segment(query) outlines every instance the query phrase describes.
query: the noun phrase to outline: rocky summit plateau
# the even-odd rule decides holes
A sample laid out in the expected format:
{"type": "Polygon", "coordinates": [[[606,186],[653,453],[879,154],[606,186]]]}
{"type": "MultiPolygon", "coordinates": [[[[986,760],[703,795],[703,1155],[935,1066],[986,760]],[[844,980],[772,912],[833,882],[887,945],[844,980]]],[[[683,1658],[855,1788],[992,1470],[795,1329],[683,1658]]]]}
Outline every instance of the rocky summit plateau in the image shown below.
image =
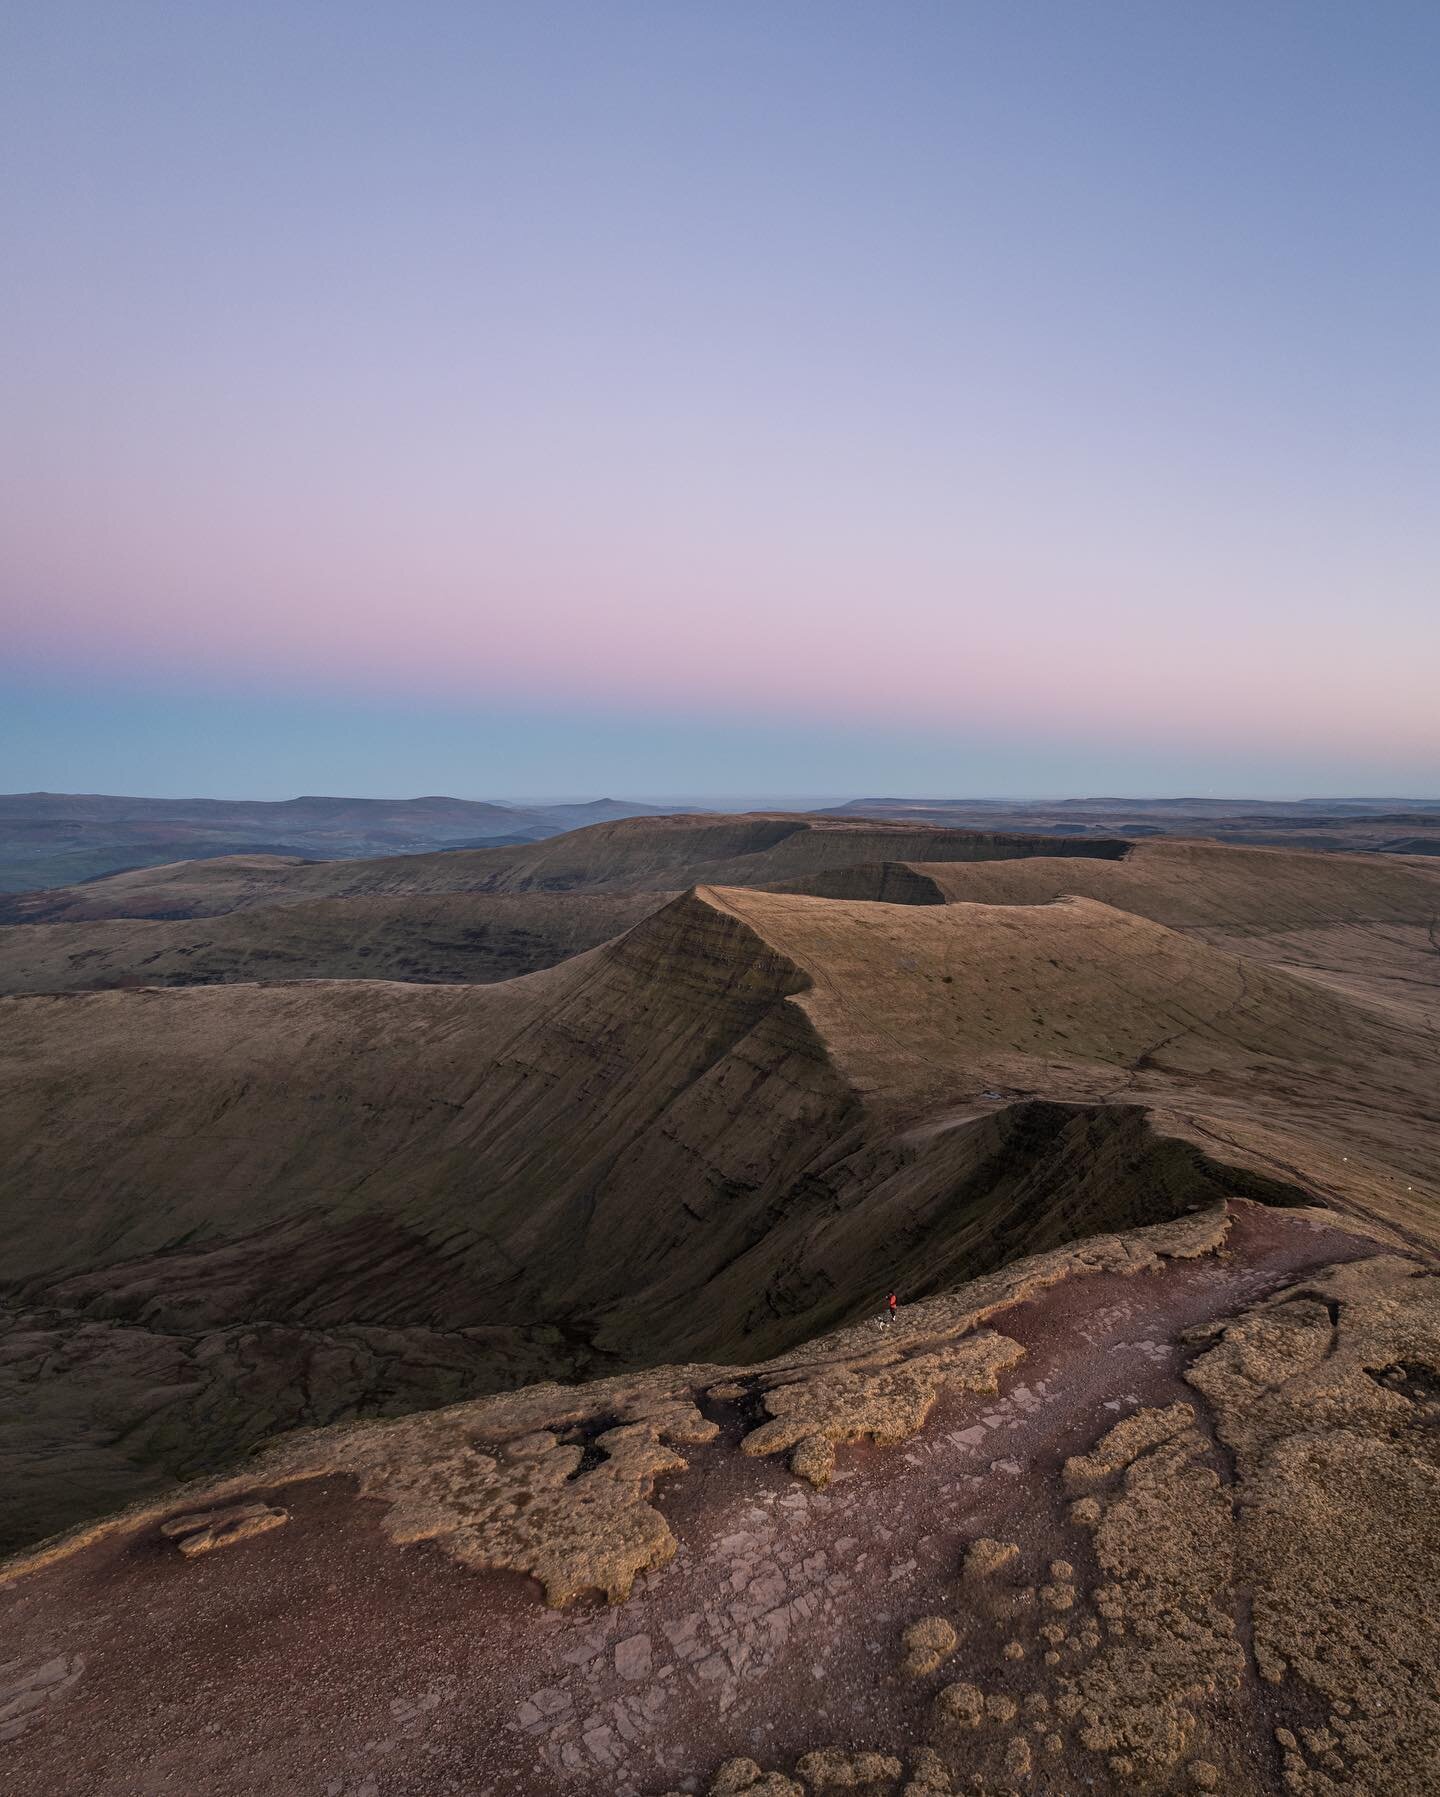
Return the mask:
{"type": "Polygon", "coordinates": [[[1326,849],[1129,828],[1142,814],[977,821],[887,800],[865,814],[632,815],[518,841],[407,854],[222,853],[7,896],[0,940],[0,1784],[16,1797],[732,1797],[1120,1797],[1434,1797],[1440,1782],[1440,861],[1395,839],[1326,849]]]}

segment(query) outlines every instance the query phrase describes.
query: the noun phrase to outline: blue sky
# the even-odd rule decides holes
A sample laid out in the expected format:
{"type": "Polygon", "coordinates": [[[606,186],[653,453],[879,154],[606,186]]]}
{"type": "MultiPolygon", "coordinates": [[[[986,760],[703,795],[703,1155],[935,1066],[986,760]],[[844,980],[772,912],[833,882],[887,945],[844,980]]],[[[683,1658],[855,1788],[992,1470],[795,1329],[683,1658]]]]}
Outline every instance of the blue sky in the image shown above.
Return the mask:
{"type": "Polygon", "coordinates": [[[0,598],[11,624],[0,686],[0,786],[270,796],[300,791],[509,793],[1369,791],[1440,791],[1436,493],[1440,240],[1433,228],[1440,11],[1430,5],[1104,3],[596,5],[82,4],[11,4],[0,27],[0,223],[10,247],[0,309],[0,598]]]}

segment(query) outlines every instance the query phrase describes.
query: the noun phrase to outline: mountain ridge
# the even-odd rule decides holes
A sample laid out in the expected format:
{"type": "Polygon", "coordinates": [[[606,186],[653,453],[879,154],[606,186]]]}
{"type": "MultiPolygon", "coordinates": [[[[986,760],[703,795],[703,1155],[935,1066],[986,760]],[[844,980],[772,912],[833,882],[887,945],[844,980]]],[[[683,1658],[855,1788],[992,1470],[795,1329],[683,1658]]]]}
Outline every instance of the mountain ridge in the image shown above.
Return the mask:
{"type": "Polygon", "coordinates": [[[501,801],[460,800],[437,795],[398,800],[310,795],[281,800],[151,799],[112,795],[35,792],[0,795],[0,891],[41,889],[104,876],[112,872],[174,861],[183,850],[221,855],[239,852],[298,853],[314,858],[372,854],[448,846],[473,846],[477,840],[536,839],[605,816],[639,815],[656,809],[643,804],[610,800],[520,806],[501,801]]]}
{"type": "Polygon", "coordinates": [[[1284,1205],[1325,1200],[1372,1225],[1432,1243],[1437,1202],[1426,1122],[1438,1080],[1434,1038],[1384,1022],[1345,998],[1084,897],[1028,906],[882,904],[697,886],[603,944],[543,970],[485,987],[351,980],[163,988],[0,999],[0,1222],[11,1253],[3,1303],[14,1328],[75,1359],[72,1383],[111,1379],[115,1429],[152,1443],[140,1476],[238,1451],[264,1416],[329,1419],[378,1404],[375,1367],[408,1340],[438,1363],[432,1386],[404,1384],[412,1407],[492,1384],[684,1359],[764,1356],[853,1317],[888,1277],[914,1291],[1095,1230],[1149,1224],[1236,1192],[1284,1205]],[[138,1437],[131,1409],[146,1388],[135,1364],[168,1335],[211,1344],[222,1393],[203,1427],[165,1423],[190,1400],[174,1391],[138,1437]],[[317,1354],[327,1367],[296,1388],[326,1395],[318,1414],[288,1391],[317,1354]],[[338,1369],[326,1341],[338,1326],[351,1331],[338,1369]]]}
{"type": "Polygon", "coordinates": [[[1051,855],[1117,857],[1129,852],[1129,843],[1097,841],[1077,845],[1065,840],[813,817],[801,813],[727,816],[680,814],[602,822],[564,833],[552,848],[542,844],[305,864],[280,857],[252,856],[176,862],[81,885],[0,900],[0,923],[83,921],[111,917],[194,917],[254,904],[297,902],[312,898],[473,892],[674,890],[698,883],[760,883],[871,858],[866,851],[882,845],[892,860],[927,851],[937,860],[1051,855]]]}

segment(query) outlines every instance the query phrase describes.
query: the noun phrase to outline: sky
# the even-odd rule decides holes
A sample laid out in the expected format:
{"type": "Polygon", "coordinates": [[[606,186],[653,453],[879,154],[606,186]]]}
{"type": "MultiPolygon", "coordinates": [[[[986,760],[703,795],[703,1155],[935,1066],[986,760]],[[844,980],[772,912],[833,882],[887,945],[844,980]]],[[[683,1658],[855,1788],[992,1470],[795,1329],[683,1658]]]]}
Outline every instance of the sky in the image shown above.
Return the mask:
{"type": "Polygon", "coordinates": [[[1440,231],[1440,11],[1431,0],[654,0],[393,1],[7,0],[0,27],[0,788],[222,797],[786,793],[931,796],[1440,794],[1440,231]]]}

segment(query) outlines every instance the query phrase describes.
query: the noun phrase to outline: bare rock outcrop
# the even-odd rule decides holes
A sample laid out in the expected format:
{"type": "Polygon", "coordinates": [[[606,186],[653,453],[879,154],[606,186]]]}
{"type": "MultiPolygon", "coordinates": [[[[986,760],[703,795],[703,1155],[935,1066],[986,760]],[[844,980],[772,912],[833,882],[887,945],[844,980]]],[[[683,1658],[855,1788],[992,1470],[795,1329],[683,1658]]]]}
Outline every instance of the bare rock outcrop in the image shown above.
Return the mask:
{"type": "MultiPolygon", "coordinates": [[[[314,1568],[375,1615],[397,1616],[426,1677],[395,1697],[413,1767],[435,1748],[535,1768],[536,1789],[643,1790],[654,1769],[674,1788],[796,1797],[848,1788],[877,1797],[988,1797],[1053,1789],[1265,1797],[1277,1776],[1295,1797],[1429,1797],[1440,1775],[1439,1641],[1428,1603],[1440,1573],[1440,1498],[1433,1429],[1440,1402],[1440,1277],[1311,1217],[1236,1204],[1227,1231],[1204,1217],[1087,1251],[1108,1269],[1017,1266],[1001,1281],[912,1308],[892,1332],[846,1331],[760,1368],[697,1366],[522,1391],[401,1421],[322,1430],[276,1445],[251,1470],[11,1564],[1,1597],[30,1669],[46,1667],[55,1596],[77,1605],[69,1648],[110,1624],[117,1575],[174,1616],[253,1595],[256,1567],[309,1592],[314,1568]],[[293,1522],[193,1575],[134,1536],[165,1524],[181,1543],[283,1505],[293,1522]],[[818,1490],[743,1442],[782,1421],[833,1450],[844,1478],[818,1490]],[[438,1610],[453,1628],[487,1616],[485,1669],[445,1717],[458,1678],[429,1628],[438,1610]],[[534,1575],[555,1607],[545,1615],[512,1585],[482,1581],[462,1594],[446,1563],[534,1575]],[[995,1392],[943,1381],[945,1370],[1006,1343],[995,1392]],[[878,1420],[892,1447],[850,1454],[858,1422],[878,1420]],[[355,1541],[367,1543],[367,1578],[346,1584],[355,1541]],[[422,1540],[442,1555],[389,1551],[422,1540]],[[994,1310],[1007,1280],[1015,1315],[994,1310]]],[[[63,1703],[113,1719],[116,1680],[149,1694],[146,1670],[96,1650],[106,1690],[65,1687],[63,1703]]],[[[65,1740],[39,1723],[25,1728],[26,1796],[56,1788],[65,1740]]],[[[289,1651],[323,1656],[305,1612],[287,1638],[289,1651]]],[[[46,1680],[27,1676],[21,1713],[44,1717],[46,1680]]]]}
{"type": "Polygon", "coordinates": [[[233,1545],[248,1538],[282,1526],[290,1519],[285,1508],[261,1503],[248,1503],[182,1515],[168,1520],[161,1525],[160,1534],[174,1541],[180,1553],[188,1558],[233,1545]]]}
{"type": "Polygon", "coordinates": [[[664,1565],[675,1552],[674,1534],[648,1500],[658,1476],[683,1474],[687,1463],[675,1449],[712,1441],[718,1426],[696,1404],[703,1394],[760,1391],[769,1419],[742,1437],[741,1449],[754,1457],[790,1452],[792,1470],[818,1488],[829,1479],[837,1449],[862,1439],[893,1447],[918,1433],[944,1390],[993,1392],[1002,1373],[1023,1358],[1020,1344],[983,1324],[1000,1310],[1071,1278],[1109,1272],[1127,1276],[1216,1251],[1231,1227],[1223,1206],[1126,1236],[1096,1237],[1007,1268],[954,1293],[911,1307],[880,1349],[871,1326],[842,1331],[758,1368],[668,1368],[567,1387],[543,1384],[402,1419],[302,1432],[261,1454],[244,1472],[220,1481],[195,1481],[169,1503],[143,1505],[117,1518],[78,1529],[0,1565],[0,1583],[114,1532],[140,1528],[173,1513],[181,1500],[195,1511],[331,1474],[354,1477],[365,1495],[385,1500],[384,1529],[396,1541],[430,1540],[463,1565],[520,1571],[539,1578],[551,1603],[566,1604],[588,1590],[621,1600],[639,1573],[664,1565]]]}
{"type": "Polygon", "coordinates": [[[866,1439],[892,1446],[919,1431],[944,1387],[994,1392],[999,1374],[1023,1357],[1023,1349],[1007,1337],[985,1330],[936,1351],[896,1360],[803,1372],[763,1386],[764,1404],[772,1419],[745,1437],[742,1446],[747,1455],[768,1455],[794,1449],[791,1468],[818,1488],[829,1482],[836,1445],[866,1439]]]}
{"type": "Polygon", "coordinates": [[[1382,1789],[1396,1797],[1419,1797],[1440,1787],[1440,1623],[1433,1597],[1440,1584],[1440,1473],[1434,1433],[1440,1418],[1440,1277],[1410,1262],[1387,1256],[1336,1268],[1233,1322],[1187,1376],[1215,1410],[1217,1431],[1236,1456],[1242,1494],[1236,1544],[1238,1577],[1252,1587],[1255,1654],[1261,1677],[1302,1714],[1323,1710],[1324,1721],[1292,1730],[1283,1754],[1286,1788],[1302,1797],[1382,1789]]]}

